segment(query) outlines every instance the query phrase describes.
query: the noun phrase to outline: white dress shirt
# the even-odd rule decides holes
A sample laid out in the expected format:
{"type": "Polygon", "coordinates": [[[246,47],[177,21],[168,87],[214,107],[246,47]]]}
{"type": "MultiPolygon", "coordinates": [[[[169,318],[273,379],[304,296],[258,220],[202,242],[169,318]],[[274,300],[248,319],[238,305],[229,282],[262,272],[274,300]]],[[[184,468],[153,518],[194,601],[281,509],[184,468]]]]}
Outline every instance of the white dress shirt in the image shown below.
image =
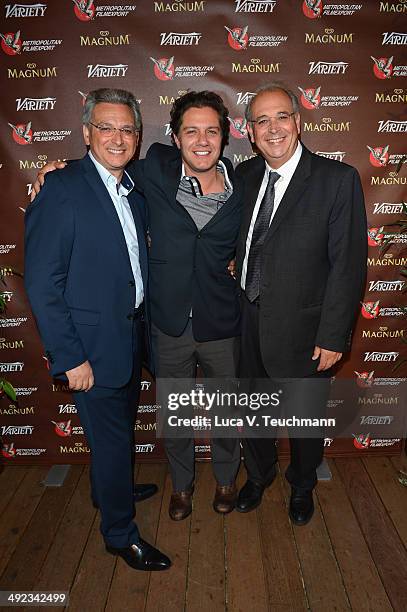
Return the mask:
{"type": "Polygon", "coordinates": [[[135,283],[136,293],[135,309],[141,304],[144,298],[144,291],[139,258],[139,250],[137,233],[135,223],[127,197],[134,187],[134,183],[128,174],[124,172],[122,182],[118,183],[117,178],[112,175],[104,166],[97,161],[89,150],[89,156],[96,168],[110,196],[122,227],[124,236],[128,251],[131,266],[135,283]]]}
{"type": "Polygon", "coordinates": [[[262,200],[267,187],[269,175],[270,172],[277,172],[280,176],[275,185],[274,208],[270,220],[270,225],[274,217],[299,162],[302,152],[302,144],[298,142],[296,150],[289,160],[283,164],[279,169],[273,169],[266,161],[264,175],[253,212],[246,241],[246,248],[245,255],[242,267],[241,282],[241,288],[245,290],[248,260],[252,238],[254,227],[260,206],[262,200]]]}

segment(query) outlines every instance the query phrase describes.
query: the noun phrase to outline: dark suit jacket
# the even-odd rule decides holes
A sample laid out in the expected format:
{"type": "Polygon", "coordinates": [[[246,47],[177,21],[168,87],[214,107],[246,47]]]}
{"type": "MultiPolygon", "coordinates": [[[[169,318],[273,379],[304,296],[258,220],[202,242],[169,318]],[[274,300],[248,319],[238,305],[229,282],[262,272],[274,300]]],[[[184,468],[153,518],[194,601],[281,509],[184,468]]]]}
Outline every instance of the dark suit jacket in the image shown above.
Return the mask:
{"type": "MultiPolygon", "coordinates": [[[[65,168],[49,174],[42,190],[27,210],[25,244],[25,285],[50,365],[52,376],[61,377],[64,372],[89,360],[93,369],[96,384],[113,388],[124,386],[130,379],[133,363],[132,330],[135,301],[135,284],[122,228],[111,198],[90,158],[87,154],[83,159],[71,163],[65,168]]],[[[140,261],[145,294],[148,290],[148,273],[146,239],[146,220],[143,197],[133,191],[128,197],[137,230],[140,261]]]]}
{"type": "MultiPolygon", "coordinates": [[[[315,155],[303,147],[302,156],[269,229],[263,246],[260,291],[260,339],[263,362],[269,376],[308,376],[316,371],[318,361],[311,360],[315,345],[334,351],[343,352],[349,348],[350,336],[364,285],[366,272],[367,238],[366,218],[362,188],[357,171],[351,166],[315,155]]],[[[240,164],[235,173],[244,179],[245,190],[243,219],[238,248],[237,267],[239,280],[245,252],[245,244],[252,214],[264,173],[265,163],[263,157],[256,157],[240,164]]]]}
{"type": "Polygon", "coordinates": [[[234,257],[241,218],[241,183],[235,180],[232,167],[228,159],[223,159],[234,188],[233,194],[202,230],[198,230],[193,220],[183,206],[175,200],[182,172],[182,162],[179,150],[172,146],[155,143],[149,149],[145,159],[131,164],[128,169],[136,184],[143,192],[146,198],[151,246],[149,254],[150,293],[152,322],[165,333],[172,336],[179,336],[185,328],[192,308],[193,313],[192,322],[195,339],[202,342],[232,337],[240,334],[239,324],[240,314],[239,309],[238,286],[227,270],[228,263],[234,257]]]}

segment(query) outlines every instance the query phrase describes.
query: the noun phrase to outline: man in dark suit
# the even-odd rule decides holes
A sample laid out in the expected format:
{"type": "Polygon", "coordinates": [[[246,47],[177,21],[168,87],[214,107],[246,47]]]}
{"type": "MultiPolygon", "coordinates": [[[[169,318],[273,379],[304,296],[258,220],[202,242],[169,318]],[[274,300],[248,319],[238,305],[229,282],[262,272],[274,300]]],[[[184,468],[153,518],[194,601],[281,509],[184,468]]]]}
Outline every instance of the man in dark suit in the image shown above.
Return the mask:
{"type": "Polygon", "coordinates": [[[171,560],[140,537],[134,518],[133,482],[134,472],[134,425],[140,386],[141,361],[144,343],[144,318],[148,326],[148,275],[144,199],[133,191],[134,183],[124,169],[135,153],[141,125],[138,103],[132,94],[123,90],[102,89],[91,92],[87,97],[83,114],[83,131],[85,143],[91,148],[85,157],[50,175],[43,189],[26,213],[26,238],[25,285],[45,348],[52,375],[68,379],[91,452],[92,496],[101,513],[101,529],[108,553],[121,556],[132,568],[149,571],[168,569],[171,560]]]}
{"type": "MultiPolygon", "coordinates": [[[[156,143],[151,146],[145,158],[129,167],[137,186],[143,191],[147,202],[151,243],[149,255],[152,332],[156,374],[158,378],[179,378],[195,380],[197,363],[207,378],[234,378],[237,372],[240,326],[240,313],[237,283],[228,270],[229,262],[234,258],[241,217],[241,185],[234,177],[231,163],[220,156],[229,136],[228,112],[219,96],[210,91],[192,92],[176,100],[171,111],[171,125],[175,147],[156,143]]],[[[194,482],[194,439],[192,430],[190,437],[177,438],[165,437],[165,443],[173,484],[169,513],[173,520],[182,520],[191,513],[194,482]]],[[[213,468],[217,485],[213,505],[216,512],[227,513],[234,509],[237,495],[235,481],[240,462],[240,441],[236,438],[213,438],[211,442],[213,468]]]]}
{"type": "MultiPolygon", "coordinates": [[[[366,266],[366,221],[363,195],[358,172],[350,166],[312,154],[299,142],[300,124],[299,104],[296,96],[279,83],[261,87],[250,101],[246,111],[249,135],[261,155],[240,164],[235,173],[244,179],[245,190],[243,219],[239,241],[237,261],[237,273],[242,292],[242,330],[240,376],[253,381],[273,377],[298,380],[290,384],[297,394],[302,379],[316,380],[330,377],[332,367],[349,347],[351,332],[365,280],[366,266]]],[[[309,521],[313,513],[312,491],[317,481],[316,470],[323,457],[323,437],[301,437],[301,433],[290,438],[291,460],[285,476],[292,486],[289,514],[294,524],[303,525],[309,521]]],[[[253,438],[244,440],[244,454],[248,480],[239,494],[237,509],[242,512],[249,512],[260,504],[264,490],[275,478],[277,457],[275,439],[253,438]]],[[[323,413],[324,405],[314,406],[316,414],[323,413]]]]}

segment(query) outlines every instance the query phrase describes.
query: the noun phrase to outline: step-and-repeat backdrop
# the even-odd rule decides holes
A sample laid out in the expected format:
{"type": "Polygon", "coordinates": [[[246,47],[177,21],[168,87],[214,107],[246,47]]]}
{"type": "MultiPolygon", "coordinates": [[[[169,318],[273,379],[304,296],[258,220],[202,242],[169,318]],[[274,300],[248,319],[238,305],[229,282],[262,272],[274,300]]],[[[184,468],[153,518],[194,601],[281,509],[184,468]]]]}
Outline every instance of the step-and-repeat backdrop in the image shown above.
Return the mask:
{"type": "MultiPolygon", "coordinates": [[[[20,3],[1,0],[0,76],[1,80],[1,143],[0,166],[1,187],[0,266],[5,282],[6,314],[0,321],[0,375],[13,383],[19,400],[14,405],[4,396],[0,400],[2,457],[12,463],[59,463],[88,461],[89,453],[72,398],[66,386],[48,377],[47,365],[20,277],[14,271],[23,271],[23,220],[35,174],[48,160],[81,157],[85,151],[81,133],[81,109],[87,92],[98,87],[118,87],[132,90],[140,101],[144,125],[141,157],[153,141],[170,142],[169,113],[173,100],[189,89],[211,89],[222,95],[230,112],[231,139],[225,154],[236,164],[253,154],[246,133],[244,107],[256,87],[272,79],[286,82],[300,97],[302,114],[302,140],[314,153],[357,166],[363,181],[369,225],[368,279],[351,351],[336,375],[355,387],[353,412],[359,416],[349,439],[326,438],[327,452],[337,455],[375,452],[400,453],[402,436],[372,434],[375,424],[391,425],[397,413],[402,415],[401,394],[406,369],[394,369],[403,353],[405,318],[400,307],[405,297],[400,269],[407,264],[406,235],[390,236],[386,226],[400,219],[406,186],[407,79],[407,1],[263,0],[185,1],[119,0],[24,0],[20,3]]],[[[162,444],[155,437],[155,393],[151,376],[144,372],[137,424],[137,456],[141,461],[164,459],[162,444]]],[[[197,457],[209,457],[209,447],[205,440],[197,440],[197,457]]]]}

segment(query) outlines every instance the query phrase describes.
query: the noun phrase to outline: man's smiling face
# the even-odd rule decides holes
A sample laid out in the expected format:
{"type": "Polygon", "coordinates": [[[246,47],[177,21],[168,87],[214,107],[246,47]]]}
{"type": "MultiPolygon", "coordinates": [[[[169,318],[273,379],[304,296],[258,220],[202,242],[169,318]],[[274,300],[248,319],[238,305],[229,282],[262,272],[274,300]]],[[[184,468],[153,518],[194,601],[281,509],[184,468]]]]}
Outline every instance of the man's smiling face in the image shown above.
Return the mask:
{"type": "Polygon", "coordinates": [[[174,135],[174,139],[177,146],[180,150],[185,169],[186,175],[199,177],[200,174],[210,171],[215,167],[220,157],[222,140],[222,131],[218,114],[212,107],[202,107],[204,108],[191,107],[183,113],[182,122],[178,134],[174,135]]]}
{"type": "Polygon", "coordinates": [[[83,126],[83,131],[85,143],[90,146],[91,152],[98,161],[117,178],[121,178],[124,168],[134,155],[138,142],[139,134],[125,135],[117,130],[111,135],[107,136],[100,131],[96,126],[101,126],[117,128],[134,128],[135,124],[135,120],[134,115],[130,107],[124,104],[103,103],[95,104],[92,114],[91,124],[83,126]]]}
{"type": "Polygon", "coordinates": [[[296,149],[300,132],[300,118],[299,113],[294,113],[290,97],[282,90],[259,93],[253,101],[251,109],[251,118],[254,122],[248,122],[248,130],[251,141],[255,143],[265,159],[272,168],[277,169],[292,157],[296,149]],[[278,119],[287,115],[290,116],[285,120],[278,119]],[[263,119],[265,126],[261,125],[263,119]],[[270,122],[266,121],[271,118],[270,122]]]}

